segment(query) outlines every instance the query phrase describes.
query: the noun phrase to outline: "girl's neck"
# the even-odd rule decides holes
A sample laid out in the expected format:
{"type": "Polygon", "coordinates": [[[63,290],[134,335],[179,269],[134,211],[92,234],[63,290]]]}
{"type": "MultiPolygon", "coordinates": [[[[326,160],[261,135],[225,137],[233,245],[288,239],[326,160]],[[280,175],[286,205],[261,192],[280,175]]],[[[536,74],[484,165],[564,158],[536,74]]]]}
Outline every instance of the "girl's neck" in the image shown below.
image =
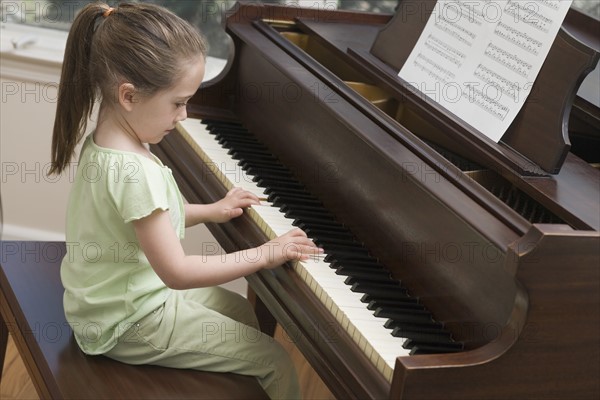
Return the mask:
{"type": "Polygon", "coordinates": [[[147,157],[152,158],[147,145],[141,142],[133,130],[128,124],[125,118],[122,117],[114,108],[101,106],[99,110],[97,123],[93,138],[96,145],[107,148],[124,151],[135,152],[147,157]]]}

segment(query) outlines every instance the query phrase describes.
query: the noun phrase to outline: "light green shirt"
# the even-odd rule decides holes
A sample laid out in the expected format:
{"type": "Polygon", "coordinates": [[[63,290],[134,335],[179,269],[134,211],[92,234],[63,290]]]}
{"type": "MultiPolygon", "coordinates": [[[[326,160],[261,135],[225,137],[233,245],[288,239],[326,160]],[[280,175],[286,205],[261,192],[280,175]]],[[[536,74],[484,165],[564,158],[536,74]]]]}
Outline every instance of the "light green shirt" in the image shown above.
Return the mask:
{"type": "Polygon", "coordinates": [[[141,249],[131,222],[149,215],[156,209],[168,210],[174,228],[181,239],[184,234],[184,209],[182,198],[169,168],[163,165],[158,158],[151,159],[135,153],[104,148],[97,146],[90,135],[84,141],[68,204],[66,237],[67,251],[61,267],[61,278],[65,288],[64,303],[66,318],[73,329],[75,337],[81,349],[88,354],[102,354],[111,349],[123,333],[142,317],[151,312],[164,302],[171,292],[156,274],[141,249]]]}

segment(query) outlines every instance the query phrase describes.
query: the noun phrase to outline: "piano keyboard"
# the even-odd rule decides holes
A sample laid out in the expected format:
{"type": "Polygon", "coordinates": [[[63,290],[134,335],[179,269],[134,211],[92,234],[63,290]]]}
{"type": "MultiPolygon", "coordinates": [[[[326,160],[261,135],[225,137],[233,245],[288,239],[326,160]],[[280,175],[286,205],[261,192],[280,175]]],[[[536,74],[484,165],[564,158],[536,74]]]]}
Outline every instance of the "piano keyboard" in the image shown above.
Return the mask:
{"type": "Polygon", "coordinates": [[[241,125],[234,123],[188,119],[177,124],[178,131],[226,188],[240,187],[257,195],[261,200],[262,205],[250,207],[248,214],[269,238],[275,238],[298,226],[324,250],[324,254],[295,264],[293,268],[382,374],[391,382],[396,358],[407,355],[461,351],[463,347],[462,343],[455,342],[441,324],[433,319],[431,314],[395,280],[378,260],[370,255],[367,249],[355,239],[351,232],[323,207],[319,200],[308,192],[276,158],[241,125]]]}

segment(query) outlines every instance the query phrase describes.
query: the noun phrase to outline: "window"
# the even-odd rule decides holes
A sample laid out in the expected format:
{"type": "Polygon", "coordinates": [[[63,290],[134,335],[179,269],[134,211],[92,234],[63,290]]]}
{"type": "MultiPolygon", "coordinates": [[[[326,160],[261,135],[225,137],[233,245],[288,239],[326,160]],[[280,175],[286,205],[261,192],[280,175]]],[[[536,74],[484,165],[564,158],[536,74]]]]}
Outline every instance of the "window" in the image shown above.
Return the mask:
{"type": "MultiPolygon", "coordinates": [[[[85,0],[0,0],[0,20],[4,23],[10,23],[31,24],[53,29],[68,30],[71,22],[79,9],[91,1],[85,0]]],[[[235,0],[205,0],[201,1],[183,0],[148,0],[147,2],[163,5],[201,29],[210,44],[210,51],[208,55],[219,58],[227,58],[228,46],[228,39],[220,24],[223,13],[235,4],[235,0]]],[[[304,7],[325,7],[330,9],[357,10],[380,13],[393,13],[400,0],[262,0],[262,3],[268,3],[291,4],[304,7]]],[[[600,19],[600,1],[590,0],[574,0],[573,6],[600,19]]],[[[115,4],[115,1],[107,1],[108,4],[115,4]]]]}

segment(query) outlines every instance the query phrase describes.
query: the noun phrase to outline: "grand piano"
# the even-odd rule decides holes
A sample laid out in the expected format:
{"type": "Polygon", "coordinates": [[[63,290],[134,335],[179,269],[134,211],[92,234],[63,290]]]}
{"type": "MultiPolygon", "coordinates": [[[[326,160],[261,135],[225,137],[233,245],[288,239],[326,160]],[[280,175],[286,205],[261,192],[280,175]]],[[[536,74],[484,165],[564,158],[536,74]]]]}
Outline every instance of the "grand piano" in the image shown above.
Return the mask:
{"type": "Polygon", "coordinates": [[[221,198],[231,186],[242,186],[257,193],[265,202],[230,223],[208,227],[225,251],[254,247],[297,225],[326,250],[323,257],[247,276],[263,331],[271,333],[278,322],[337,398],[451,399],[598,398],[600,391],[600,111],[576,94],[578,86],[599,61],[599,22],[571,9],[523,108],[498,144],[403,83],[397,74],[417,40],[436,1],[401,1],[395,16],[242,3],[229,10],[224,25],[234,44],[226,69],[216,78],[203,84],[188,105],[189,118],[152,150],[172,169],[184,196],[191,202],[212,202],[221,198]]]}

